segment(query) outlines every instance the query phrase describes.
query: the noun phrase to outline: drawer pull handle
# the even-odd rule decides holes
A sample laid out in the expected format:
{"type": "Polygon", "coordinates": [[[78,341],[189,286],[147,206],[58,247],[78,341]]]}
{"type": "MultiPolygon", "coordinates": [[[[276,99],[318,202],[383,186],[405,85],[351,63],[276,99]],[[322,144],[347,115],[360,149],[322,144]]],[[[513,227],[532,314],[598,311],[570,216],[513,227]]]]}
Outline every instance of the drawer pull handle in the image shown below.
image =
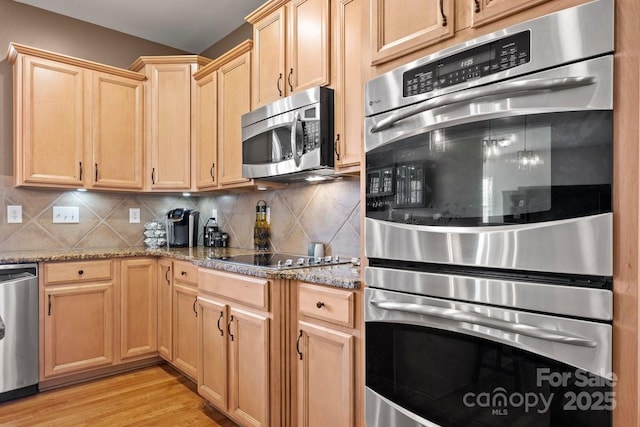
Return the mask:
{"type": "Polygon", "coordinates": [[[97,182],[99,177],[98,167],[98,163],[95,163],[95,182],[97,182]]]}
{"type": "Polygon", "coordinates": [[[475,7],[474,11],[475,13],[479,13],[481,11],[480,4],[479,0],[474,0],[475,4],[475,7]]]}
{"type": "Polygon", "coordinates": [[[340,134],[337,134],[337,137],[335,141],[334,147],[334,151],[336,155],[336,160],[340,161],[340,152],[339,148],[340,140],[340,134]]]}
{"type": "Polygon", "coordinates": [[[79,275],[83,275],[84,273],[84,271],[83,270],[79,270],[78,273],[79,275]]]}
{"type": "Polygon", "coordinates": [[[321,309],[324,305],[325,307],[325,303],[320,301],[319,300],[316,304],[316,307],[319,309],[321,309]]]}
{"type": "Polygon", "coordinates": [[[277,81],[277,88],[280,98],[283,95],[282,90],[280,86],[280,82],[282,81],[283,75],[281,72],[277,81]]]}
{"type": "Polygon", "coordinates": [[[227,326],[227,330],[228,334],[230,337],[231,341],[234,341],[234,336],[231,332],[230,328],[232,321],[233,323],[234,317],[235,316],[231,315],[227,326]]]}
{"type": "Polygon", "coordinates": [[[303,335],[303,331],[304,330],[300,329],[298,339],[297,337],[296,344],[296,351],[298,354],[299,360],[301,360],[303,359],[303,355],[300,350],[300,341],[303,335]]]}
{"type": "Polygon", "coordinates": [[[198,312],[196,308],[197,299],[198,298],[194,299],[194,302],[192,307],[195,314],[195,317],[198,317],[198,312]]]}
{"type": "Polygon", "coordinates": [[[52,296],[50,295],[48,295],[48,316],[51,316],[52,302],[52,296]]]}
{"type": "Polygon", "coordinates": [[[79,162],[79,181],[82,181],[83,175],[83,167],[82,162],[79,162]]]}
{"type": "Polygon", "coordinates": [[[169,285],[171,284],[169,275],[171,268],[169,265],[167,268],[167,271],[165,273],[165,279],[167,283],[167,285],[169,285]]]}
{"type": "Polygon", "coordinates": [[[447,26],[447,18],[445,14],[443,9],[444,5],[443,4],[443,0],[440,0],[440,11],[442,19],[442,26],[445,27],[447,26]]]}
{"type": "Polygon", "coordinates": [[[220,311],[220,315],[218,320],[217,323],[217,327],[219,331],[221,336],[224,336],[224,332],[220,325],[220,323],[223,317],[224,313],[223,311],[220,311]]]}
{"type": "Polygon", "coordinates": [[[212,181],[215,181],[215,173],[214,175],[215,169],[215,163],[212,163],[212,165],[210,169],[210,175],[212,179],[212,181]]]}
{"type": "Polygon", "coordinates": [[[287,81],[289,85],[290,90],[292,93],[294,89],[293,86],[291,79],[292,75],[293,75],[294,69],[292,68],[290,68],[290,71],[287,77],[287,81]]]}

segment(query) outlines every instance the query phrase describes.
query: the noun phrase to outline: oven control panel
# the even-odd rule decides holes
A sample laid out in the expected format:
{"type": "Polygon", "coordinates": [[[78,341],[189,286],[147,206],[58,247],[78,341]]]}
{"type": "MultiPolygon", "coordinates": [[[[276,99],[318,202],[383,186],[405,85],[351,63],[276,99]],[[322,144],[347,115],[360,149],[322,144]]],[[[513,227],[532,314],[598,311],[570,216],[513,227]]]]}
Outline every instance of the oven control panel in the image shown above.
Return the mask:
{"type": "Polygon", "coordinates": [[[526,63],[530,61],[530,31],[524,31],[483,45],[472,48],[451,56],[412,69],[403,73],[403,96],[406,97],[418,95],[503,71],[526,63]]]}

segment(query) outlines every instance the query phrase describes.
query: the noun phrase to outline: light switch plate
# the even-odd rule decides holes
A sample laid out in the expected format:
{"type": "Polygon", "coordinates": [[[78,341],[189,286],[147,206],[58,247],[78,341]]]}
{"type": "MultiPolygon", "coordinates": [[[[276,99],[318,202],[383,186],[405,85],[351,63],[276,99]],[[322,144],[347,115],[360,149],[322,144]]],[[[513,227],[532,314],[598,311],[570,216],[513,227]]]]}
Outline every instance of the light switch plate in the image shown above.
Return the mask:
{"type": "Polygon", "coordinates": [[[140,208],[130,208],[129,211],[129,223],[140,223],[140,208]]]}
{"type": "Polygon", "coordinates": [[[22,223],[22,206],[20,205],[8,205],[7,208],[7,223],[22,223]]]}
{"type": "Polygon", "coordinates": [[[53,206],[53,223],[79,223],[79,207],[67,207],[53,206]]]}

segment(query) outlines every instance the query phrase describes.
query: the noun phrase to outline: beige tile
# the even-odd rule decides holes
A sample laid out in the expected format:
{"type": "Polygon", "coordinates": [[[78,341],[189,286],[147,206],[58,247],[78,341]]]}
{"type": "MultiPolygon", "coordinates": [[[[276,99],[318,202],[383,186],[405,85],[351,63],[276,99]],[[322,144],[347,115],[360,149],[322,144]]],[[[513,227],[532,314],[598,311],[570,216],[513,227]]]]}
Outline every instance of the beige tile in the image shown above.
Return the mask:
{"type": "Polygon", "coordinates": [[[307,247],[309,239],[302,228],[297,224],[296,224],[287,238],[279,249],[279,251],[288,253],[304,255],[307,253],[307,247]]]}
{"type": "Polygon", "coordinates": [[[328,250],[328,254],[334,256],[360,257],[360,242],[359,235],[348,222],[338,231],[338,232],[330,243],[328,250]]]}
{"type": "Polygon", "coordinates": [[[108,193],[90,191],[86,192],[72,192],[70,193],[96,214],[99,218],[103,219],[110,215],[124,200],[128,199],[129,195],[122,193],[108,193]]]}
{"type": "Polygon", "coordinates": [[[299,217],[322,185],[316,185],[304,183],[298,183],[290,186],[285,189],[279,190],[277,191],[282,195],[285,202],[295,216],[299,217]]]}
{"type": "Polygon", "coordinates": [[[105,220],[111,228],[119,234],[130,245],[136,245],[144,235],[144,224],[153,219],[153,215],[146,206],[142,205],[134,198],[127,198],[124,202],[117,207],[105,220]],[[141,223],[129,223],[129,208],[140,208],[141,223]]]}
{"type": "Polygon", "coordinates": [[[348,219],[354,207],[349,210],[337,200],[334,194],[329,192],[323,188],[320,188],[303,213],[299,220],[300,224],[311,240],[326,243],[330,242],[338,231],[348,219]]]}
{"type": "Polygon", "coordinates": [[[15,188],[5,188],[5,197],[13,204],[22,205],[23,214],[33,218],[39,215],[44,210],[59,198],[64,195],[68,195],[72,192],[67,192],[56,190],[46,190],[27,188],[15,188]]]}
{"type": "Polygon", "coordinates": [[[79,209],[79,223],[64,223],[66,224],[53,223],[53,207],[49,207],[33,220],[63,243],[69,247],[73,247],[91,231],[101,220],[92,211],[79,201],[76,197],[69,193],[66,193],[55,201],[55,206],[70,207],[77,206],[79,209]]]}
{"type": "Polygon", "coordinates": [[[104,223],[102,223],[92,230],[77,243],[74,247],[79,249],[102,248],[110,248],[125,247],[129,246],[125,240],[124,240],[115,232],[104,223]]]}
{"type": "Polygon", "coordinates": [[[40,249],[46,250],[63,249],[67,248],[66,245],[61,242],[51,235],[44,229],[34,222],[30,222],[18,231],[2,242],[2,250],[16,251],[40,249]]]}

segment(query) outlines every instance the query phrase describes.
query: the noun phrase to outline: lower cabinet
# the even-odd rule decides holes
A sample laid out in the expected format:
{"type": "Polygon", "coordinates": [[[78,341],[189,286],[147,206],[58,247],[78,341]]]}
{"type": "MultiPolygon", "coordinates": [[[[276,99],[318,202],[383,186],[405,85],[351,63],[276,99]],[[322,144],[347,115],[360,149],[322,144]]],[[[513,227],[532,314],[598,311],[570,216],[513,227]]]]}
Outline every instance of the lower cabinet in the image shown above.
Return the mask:
{"type": "Polygon", "coordinates": [[[174,331],[173,340],[173,365],[188,376],[195,380],[197,376],[197,310],[196,306],[197,294],[197,288],[174,283],[173,294],[173,321],[174,331]]]}
{"type": "Polygon", "coordinates": [[[298,283],[292,287],[297,303],[297,312],[293,313],[297,319],[295,333],[293,353],[295,379],[294,384],[292,425],[308,427],[335,426],[349,426],[360,425],[355,419],[356,332],[354,319],[355,309],[355,293],[351,291],[304,283],[298,283]]]}
{"type": "Polygon", "coordinates": [[[156,277],[157,263],[155,259],[145,258],[123,259],[120,264],[121,272],[120,299],[120,359],[124,361],[132,359],[155,355],[158,349],[157,318],[158,307],[157,300],[157,285],[156,277]]]}
{"type": "Polygon", "coordinates": [[[171,362],[173,355],[173,302],[172,260],[163,258],[158,260],[157,276],[158,296],[157,306],[158,308],[158,353],[164,359],[171,362]]]}
{"type": "Polygon", "coordinates": [[[271,401],[275,390],[279,390],[280,382],[279,370],[272,368],[273,354],[270,330],[273,315],[268,310],[269,281],[261,279],[202,269],[200,273],[198,304],[199,308],[198,327],[198,387],[199,393],[239,424],[247,426],[260,426],[279,425],[280,415],[276,413],[283,408],[279,401],[271,401]],[[264,302],[263,309],[254,309],[247,305],[260,305],[264,302]],[[262,297],[254,298],[262,293],[262,297]]]}

